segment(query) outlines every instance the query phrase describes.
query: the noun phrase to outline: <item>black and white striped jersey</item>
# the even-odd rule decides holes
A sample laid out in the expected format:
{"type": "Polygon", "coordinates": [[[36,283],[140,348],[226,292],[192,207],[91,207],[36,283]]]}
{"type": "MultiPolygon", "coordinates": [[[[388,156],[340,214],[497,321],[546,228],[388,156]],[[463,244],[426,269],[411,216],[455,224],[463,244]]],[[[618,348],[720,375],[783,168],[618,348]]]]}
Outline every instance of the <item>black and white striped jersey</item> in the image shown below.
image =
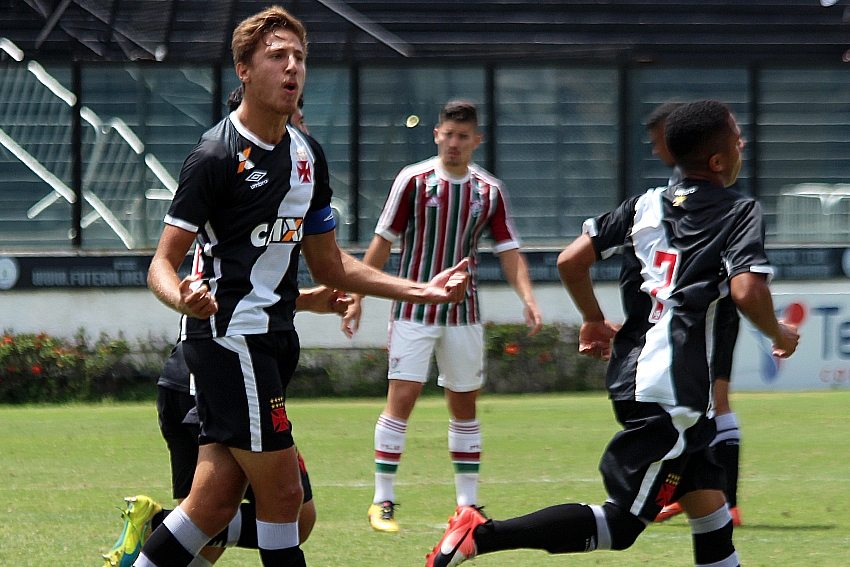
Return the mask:
{"type": "Polygon", "coordinates": [[[718,300],[729,293],[729,278],[748,271],[773,275],[764,248],[764,227],[760,204],[736,192],[707,182],[686,180],[675,185],[657,188],[623,202],[617,209],[585,222],[584,231],[590,235],[598,258],[605,258],[615,253],[624,254],[620,282],[626,321],[615,337],[607,380],[612,400],[632,400],[688,407],[704,413],[709,408],[712,374],[711,363],[715,346],[713,332],[718,300]]]}
{"type": "Polygon", "coordinates": [[[268,145],[247,129],[231,114],[205,133],[184,164],[177,191],[165,220],[169,224],[197,233],[197,239],[203,253],[203,279],[217,299],[220,310],[208,320],[183,317],[181,338],[205,338],[292,330],[297,290],[298,255],[303,236],[331,231],[336,224],[330,206],[331,194],[327,164],[319,143],[292,126],[287,126],[287,133],[278,145],[268,145]]]}

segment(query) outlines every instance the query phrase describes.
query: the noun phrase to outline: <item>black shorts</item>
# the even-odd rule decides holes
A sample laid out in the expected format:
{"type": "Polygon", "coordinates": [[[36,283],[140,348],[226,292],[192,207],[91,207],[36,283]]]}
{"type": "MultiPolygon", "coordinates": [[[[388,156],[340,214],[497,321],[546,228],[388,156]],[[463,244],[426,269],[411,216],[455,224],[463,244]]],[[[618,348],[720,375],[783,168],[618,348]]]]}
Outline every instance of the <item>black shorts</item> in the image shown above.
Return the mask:
{"type": "MultiPolygon", "coordinates": [[[[190,412],[195,406],[194,396],[171,389],[159,386],[157,405],[160,429],[169,449],[172,477],[172,494],[175,499],[183,499],[189,495],[197,463],[198,449],[199,425],[192,417],[190,412]]],[[[297,455],[299,464],[305,503],[311,500],[313,496],[309,477],[305,463],[299,451],[297,455]]],[[[253,493],[249,485],[245,498],[253,502],[253,493]]]]}
{"type": "Polygon", "coordinates": [[[294,445],[291,428],[285,409],[286,388],[297,365],[300,350],[297,333],[293,330],[265,334],[235,336],[210,339],[192,339],[184,341],[183,349],[187,365],[195,377],[196,398],[201,426],[199,444],[219,443],[230,447],[258,452],[266,452],[286,449],[294,445]]]}
{"type": "Polygon", "coordinates": [[[683,495],[698,489],[725,490],[724,469],[715,462],[709,446],[716,433],[714,421],[683,407],[663,407],[659,404],[629,401],[614,401],[613,406],[618,420],[625,428],[616,434],[605,450],[599,466],[610,502],[651,523],[663,507],[678,500],[683,495]]]}
{"type": "Polygon", "coordinates": [[[181,499],[187,497],[190,491],[198,458],[198,439],[200,429],[198,423],[185,423],[186,417],[195,406],[194,397],[186,393],[164,387],[159,385],[158,389],[157,406],[160,430],[167,444],[170,456],[172,480],[172,494],[174,499],[181,499]]]}

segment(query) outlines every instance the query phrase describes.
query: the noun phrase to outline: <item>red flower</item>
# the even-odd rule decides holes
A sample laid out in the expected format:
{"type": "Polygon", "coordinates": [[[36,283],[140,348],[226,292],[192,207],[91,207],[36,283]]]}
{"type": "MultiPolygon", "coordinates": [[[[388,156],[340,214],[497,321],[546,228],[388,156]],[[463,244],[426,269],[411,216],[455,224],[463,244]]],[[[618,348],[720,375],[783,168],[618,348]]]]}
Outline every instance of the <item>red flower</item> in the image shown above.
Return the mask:
{"type": "Polygon", "coordinates": [[[544,363],[549,361],[551,359],[551,355],[547,352],[543,352],[538,356],[538,360],[540,363],[544,363]]]}
{"type": "Polygon", "coordinates": [[[14,366],[10,365],[7,366],[7,371],[11,373],[15,372],[16,370],[14,366]]]}
{"type": "Polygon", "coordinates": [[[12,337],[9,335],[4,335],[3,340],[4,343],[7,344],[12,344],[14,341],[13,337],[12,337]]]}
{"type": "Polygon", "coordinates": [[[504,351],[507,354],[511,356],[515,356],[519,353],[520,349],[520,345],[515,342],[511,342],[506,345],[504,351]]]}
{"type": "Polygon", "coordinates": [[[39,375],[41,374],[43,370],[41,366],[38,364],[33,364],[30,369],[32,374],[39,375]]]}

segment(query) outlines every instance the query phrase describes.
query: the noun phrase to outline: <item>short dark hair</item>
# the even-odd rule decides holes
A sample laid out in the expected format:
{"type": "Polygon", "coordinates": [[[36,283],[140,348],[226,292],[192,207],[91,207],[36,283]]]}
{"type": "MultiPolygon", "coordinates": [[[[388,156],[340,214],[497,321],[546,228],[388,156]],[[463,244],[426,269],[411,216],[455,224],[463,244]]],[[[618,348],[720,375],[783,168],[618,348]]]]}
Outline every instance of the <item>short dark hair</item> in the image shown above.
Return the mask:
{"type": "Polygon", "coordinates": [[[240,105],[242,101],[244,92],[242,84],[233,90],[230,94],[227,101],[228,111],[231,112],[235,111],[240,105]]]}
{"type": "Polygon", "coordinates": [[[442,124],[448,120],[463,123],[472,123],[477,129],[478,125],[477,110],[475,105],[469,101],[461,100],[452,100],[447,103],[440,112],[438,124],[442,124]]]}
{"type": "Polygon", "coordinates": [[[723,151],[731,133],[731,129],[728,122],[731,112],[727,106],[721,102],[710,100],[702,100],[680,106],[670,114],[665,123],[665,140],[668,148],[676,163],[687,172],[704,168],[711,156],[723,151]]]}
{"type": "Polygon", "coordinates": [[[683,105],[684,103],[674,101],[670,101],[661,104],[650,113],[646,119],[645,126],[647,130],[653,130],[661,126],[663,126],[668,116],[675,110],[683,105]]]}

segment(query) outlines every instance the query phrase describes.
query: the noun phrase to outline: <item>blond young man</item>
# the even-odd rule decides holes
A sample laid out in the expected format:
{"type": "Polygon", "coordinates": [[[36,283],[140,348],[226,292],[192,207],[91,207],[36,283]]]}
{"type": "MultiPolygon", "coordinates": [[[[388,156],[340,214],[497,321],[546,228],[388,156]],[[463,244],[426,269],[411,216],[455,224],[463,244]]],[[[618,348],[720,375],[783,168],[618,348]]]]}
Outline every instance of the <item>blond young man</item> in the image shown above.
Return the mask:
{"type": "Polygon", "coordinates": [[[182,341],[186,362],[195,379],[201,432],[198,462],[190,494],[151,535],[134,564],[138,567],[187,567],[212,536],[224,529],[235,515],[248,482],[256,496],[257,539],[263,565],[305,565],[298,534],[298,517],[303,497],[298,460],[285,405],[286,386],[298,361],[299,346],[294,324],[298,258],[301,252],[316,282],[336,289],[424,303],[456,302],[463,296],[468,279],[465,260],[425,284],[388,276],[361,263],[339,249],[335,239],[327,165],[320,146],[287,122],[297,110],[305,79],[307,42],[303,25],[282,8],[272,7],[241,22],[234,31],[232,45],[235,69],[245,91],[240,107],[204,134],[184,164],[176,194],[165,220],[166,225],[150,267],[148,284],[162,303],[183,314],[182,341]],[[204,274],[180,279],[176,271],[196,240],[203,250],[204,274]]]}

